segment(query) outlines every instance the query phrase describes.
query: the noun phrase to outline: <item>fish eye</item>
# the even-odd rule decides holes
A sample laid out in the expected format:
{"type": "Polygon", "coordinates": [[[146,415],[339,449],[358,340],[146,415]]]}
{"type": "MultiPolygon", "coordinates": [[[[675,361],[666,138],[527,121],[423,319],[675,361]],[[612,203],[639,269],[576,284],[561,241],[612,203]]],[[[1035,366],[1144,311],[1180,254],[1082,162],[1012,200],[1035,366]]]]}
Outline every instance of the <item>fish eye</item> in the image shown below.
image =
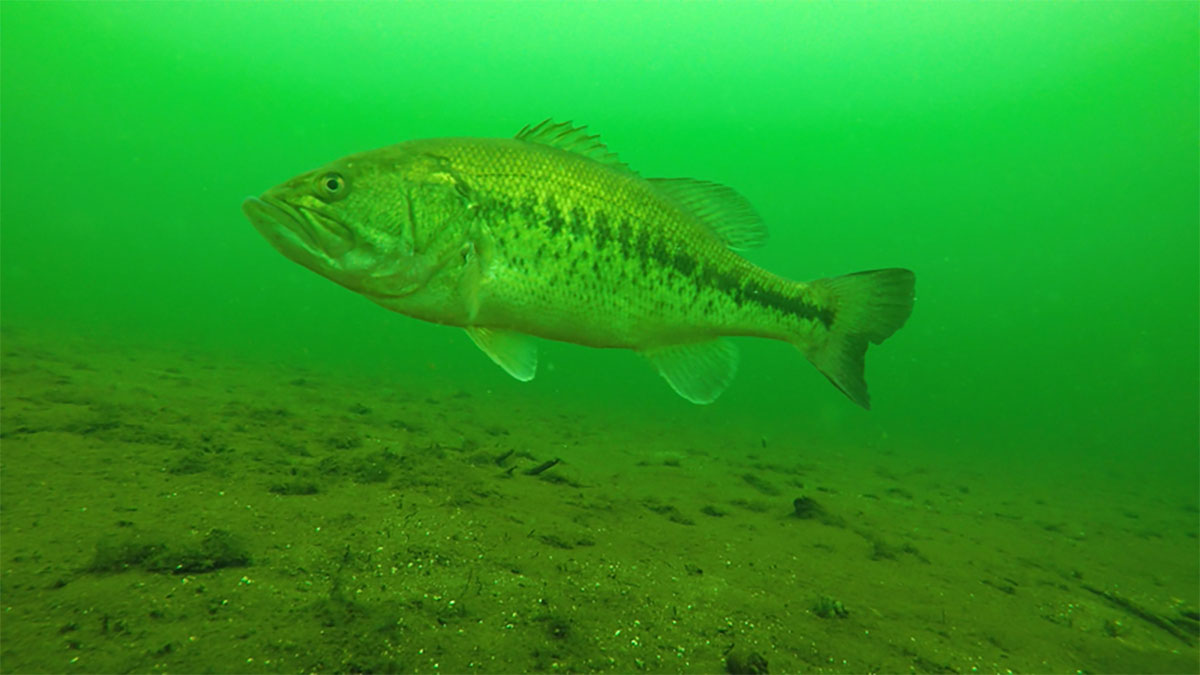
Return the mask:
{"type": "Polygon", "coordinates": [[[336,198],[344,195],[345,191],[345,180],[340,174],[334,173],[327,173],[320,178],[318,182],[320,189],[326,196],[336,198]]]}

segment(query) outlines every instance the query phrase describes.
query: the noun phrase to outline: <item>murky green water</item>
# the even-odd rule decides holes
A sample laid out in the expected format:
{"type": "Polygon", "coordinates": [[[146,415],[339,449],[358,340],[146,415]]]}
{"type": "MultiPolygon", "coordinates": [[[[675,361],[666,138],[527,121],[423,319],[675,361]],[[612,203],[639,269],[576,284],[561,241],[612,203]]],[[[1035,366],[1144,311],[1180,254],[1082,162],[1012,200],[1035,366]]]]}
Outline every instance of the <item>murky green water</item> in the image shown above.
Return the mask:
{"type": "Polygon", "coordinates": [[[4,336],[4,670],[675,670],[724,669],[727,646],[759,653],[777,670],[1184,670],[1196,667],[1198,445],[1200,441],[1200,77],[1197,3],[462,4],[1,3],[0,292],[4,336]],[[867,356],[873,411],[850,404],[788,344],[743,340],[739,377],[714,406],[686,404],[635,355],[547,342],[538,378],[520,384],[495,367],[459,330],[424,324],[383,310],[277,255],[240,214],[241,199],[337,157],[411,138],[507,135],[547,117],[586,123],[643,176],[692,176],[737,187],[766,219],[772,240],[748,258],[795,280],[898,265],[917,272],[917,304],[908,325],[867,356]],[[250,566],[168,572],[146,565],[115,574],[96,566],[97,539],[157,529],[202,539],[214,529],[249,539],[250,566]],[[837,513],[827,531],[797,532],[792,499],[814,495],[837,513]],[[416,560],[441,573],[351,593],[355,582],[416,560]],[[560,456],[567,487],[505,468],[504,452],[531,464],[560,456]],[[284,542],[266,534],[322,518],[356,523],[322,542],[305,526],[284,542]],[[414,521],[447,539],[387,550],[414,521]],[[114,600],[140,592],[170,606],[152,616],[114,600]],[[606,568],[632,592],[595,597],[580,580],[602,585],[606,568]],[[218,607],[259,579],[258,591],[207,612],[190,589],[201,583],[218,607]],[[429,598],[459,598],[483,582],[457,609],[429,613],[429,598]],[[691,623],[677,606],[645,618],[637,612],[685,595],[691,623]],[[846,603],[849,618],[818,616],[825,595],[846,603]],[[557,510],[562,518],[543,539],[535,520],[557,510]],[[639,565],[666,587],[620,576],[639,565]],[[363,507],[393,497],[417,511],[399,520],[403,507],[363,507]],[[169,494],[192,495],[187,509],[163,506],[169,494]],[[202,650],[205,635],[242,646],[202,650]],[[239,493],[243,515],[215,496],[239,493]],[[902,553],[868,557],[881,540],[902,553]],[[371,461],[391,467],[375,482],[371,461]]]}

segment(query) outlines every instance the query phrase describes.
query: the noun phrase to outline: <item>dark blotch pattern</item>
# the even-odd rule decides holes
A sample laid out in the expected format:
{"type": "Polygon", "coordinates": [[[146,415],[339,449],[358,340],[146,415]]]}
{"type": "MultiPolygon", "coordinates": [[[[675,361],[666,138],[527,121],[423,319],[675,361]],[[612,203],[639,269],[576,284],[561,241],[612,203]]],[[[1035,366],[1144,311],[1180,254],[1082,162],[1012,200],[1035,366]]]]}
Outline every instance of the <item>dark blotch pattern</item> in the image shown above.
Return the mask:
{"type": "Polygon", "coordinates": [[[603,251],[608,245],[612,239],[613,234],[610,228],[607,215],[602,211],[598,211],[593,214],[593,235],[595,239],[597,250],[603,251]]]}
{"type": "MultiPolygon", "coordinates": [[[[539,203],[529,200],[503,205],[498,210],[505,215],[518,214],[525,223],[544,225],[552,239],[566,234],[576,241],[591,239],[598,254],[614,248],[610,255],[622,253],[639,266],[643,274],[649,274],[653,266],[672,271],[692,283],[697,291],[713,289],[724,295],[740,307],[750,303],[807,320],[819,320],[828,330],[835,320],[835,313],[752,280],[706,267],[682,250],[672,250],[665,238],[658,236],[652,227],[637,227],[627,218],[614,219],[602,211],[588,212],[576,205],[565,211],[553,197],[539,203]]],[[[574,273],[583,262],[599,277],[605,269],[600,258],[586,255],[584,250],[568,245],[568,265],[570,273],[574,273]]],[[[557,261],[563,256],[556,247],[550,255],[557,261]]],[[[710,298],[706,305],[709,312],[714,309],[710,298]]],[[[544,247],[539,253],[539,257],[545,253],[544,247]]]]}
{"type": "Polygon", "coordinates": [[[583,238],[587,232],[587,221],[584,212],[578,207],[573,207],[570,212],[568,221],[570,229],[572,235],[578,238],[583,238]]]}
{"type": "Polygon", "coordinates": [[[563,231],[564,226],[564,222],[559,209],[553,198],[549,198],[546,203],[547,216],[546,220],[546,224],[549,229],[552,236],[556,236],[563,231]]]}

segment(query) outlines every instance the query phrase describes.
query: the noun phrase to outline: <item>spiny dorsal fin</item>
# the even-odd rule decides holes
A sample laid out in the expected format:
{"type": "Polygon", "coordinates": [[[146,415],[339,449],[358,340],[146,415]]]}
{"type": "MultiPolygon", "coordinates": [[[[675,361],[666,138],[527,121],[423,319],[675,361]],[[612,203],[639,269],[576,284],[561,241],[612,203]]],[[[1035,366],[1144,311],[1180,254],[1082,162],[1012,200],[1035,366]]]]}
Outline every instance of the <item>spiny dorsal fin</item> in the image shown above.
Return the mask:
{"type": "Polygon", "coordinates": [[[731,188],[716,183],[686,178],[650,178],[649,182],[703,222],[715,235],[731,249],[744,250],[761,246],[767,238],[766,226],[748,200],[731,188]]]}
{"type": "Polygon", "coordinates": [[[611,167],[634,173],[626,164],[620,161],[616,154],[608,150],[596,134],[588,134],[585,126],[573,127],[571,121],[555,123],[547,119],[538,124],[526,126],[516,135],[516,139],[548,146],[581,155],[611,167]]]}

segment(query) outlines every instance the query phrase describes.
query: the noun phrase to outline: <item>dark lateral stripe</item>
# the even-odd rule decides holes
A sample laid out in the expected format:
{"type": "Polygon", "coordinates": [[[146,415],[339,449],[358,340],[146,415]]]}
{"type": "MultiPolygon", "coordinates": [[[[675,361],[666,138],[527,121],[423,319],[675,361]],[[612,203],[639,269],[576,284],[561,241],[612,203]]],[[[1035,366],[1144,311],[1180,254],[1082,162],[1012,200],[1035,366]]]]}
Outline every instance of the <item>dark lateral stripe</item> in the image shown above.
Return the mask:
{"type": "Polygon", "coordinates": [[[791,296],[766,288],[755,282],[748,282],[742,289],[742,296],[749,301],[795,315],[805,320],[819,320],[826,329],[830,329],[835,319],[835,312],[828,308],[820,308],[797,297],[791,296]]]}
{"type": "Polygon", "coordinates": [[[693,257],[682,251],[670,251],[664,237],[654,235],[650,228],[640,227],[632,242],[632,252],[645,269],[650,261],[654,261],[661,267],[670,269],[693,282],[698,289],[713,288],[727,296],[740,306],[750,302],[807,320],[819,320],[828,330],[835,319],[835,314],[831,309],[821,308],[802,299],[762,285],[756,281],[718,272],[704,267],[693,257]]]}
{"type": "Polygon", "coordinates": [[[592,230],[596,245],[597,251],[603,251],[612,239],[614,235],[610,229],[607,215],[602,211],[596,211],[592,213],[592,230]]]}
{"type": "MultiPolygon", "coordinates": [[[[818,320],[829,330],[837,316],[833,310],[819,307],[802,299],[765,286],[756,281],[706,268],[684,251],[670,251],[665,239],[648,227],[637,227],[627,218],[614,219],[602,210],[588,212],[576,205],[565,213],[553,197],[549,197],[541,206],[545,216],[534,218],[534,204],[528,203],[516,204],[516,209],[531,222],[541,221],[553,236],[568,234],[576,238],[591,237],[598,251],[610,246],[618,247],[646,273],[654,262],[660,267],[672,270],[684,278],[691,280],[698,290],[712,288],[725,295],[740,306],[750,303],[807,320],[818,320]]],[[[592,261],[593,270],[599,275],[599,261],[592,261]]],[[[578,262],[572,257],[571,264],[578,262]]]]}
{"type": "Polygon", "coordinates": [[[827,308],[820,308],[796,296],[789,295],[762,285],[756,281],[722,273],[700,266],[691,260],[680,262],[684,256],[676,256],[675,268],[688,267],[699,267],[699,274],[691,275],[698,288],[714,288],[731,299],[739,306],[752,303],[806,320],[819,320],[826,328],[830,328],[835,318],[835,313],[827,308]]]}
{"type": "Polygon", "coordinates": [[[547,211],[546,224],[549,229],[552,236],[557,236],[563,229],[565,224],[558,206],[553,197],[549,197],[544,205],[547,211]]]}
{"type": "Polygon", "coordinates": [[[519,214],[523,218],[525,222],[534,222],[536,219],[535,203],[531,200],[522,200],[509,204],[500,204],[495,207],[497,212],[502,213],[514,212],[519,214]]]}
{"type": "Polygon", "coordinates": [[[577,206],[573,206],[570,211],[568,220],[572,233],[577,237],[582,237],[586,236],[588,229],[588,220],[583,210],[577,206]]]}

